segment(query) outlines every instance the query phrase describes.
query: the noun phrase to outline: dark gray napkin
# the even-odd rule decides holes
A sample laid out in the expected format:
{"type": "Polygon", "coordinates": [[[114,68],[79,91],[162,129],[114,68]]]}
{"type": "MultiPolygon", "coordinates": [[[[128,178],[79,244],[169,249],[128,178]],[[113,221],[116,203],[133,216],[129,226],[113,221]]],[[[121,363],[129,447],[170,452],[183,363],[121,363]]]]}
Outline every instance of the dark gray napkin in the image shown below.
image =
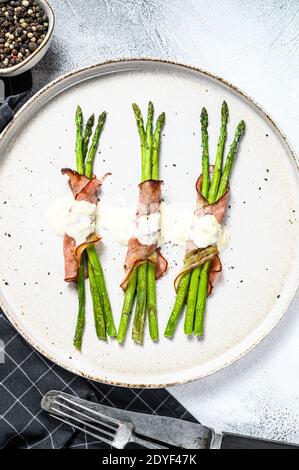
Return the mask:
{"type": "Polygon", "coordinates": [[[0,106],[0,133],[4,128],[12,119],[14,115],[14,111],[19,107],[26,98],[32,87],[32,77],[30,72],[21,75],[16,78],[10,79],[8,78],[0,79],[4,84],[5,96],[0,98],[4,99],[0,106]]]}
{"type": "MultiPolygon", "coordinates": [[[[137,412],[164,415],[194,421],[196,420],[164,389],[128,389],[96,383],[74,375],[49,361],[27,344],[11,325],[0,309],[0,448],[107,448],[106,444],[101,444],[78,432],[74,432],[67,426],[55,420],[46,414],[40,407],[41,398],[48,391],[52,389],[59,390],[110,406],[137,412]],[[5,362],[1,363],[3,352],[5,362]]],[[[18,82],[12,82],[6,81],[6,100],[0,107],[0,131],[12,119],[15,108],[20,106],[31,89],[31,75],[27,74],[18,82]]],[[[0,200],[0,209],[3,201],[0,200]]]]}

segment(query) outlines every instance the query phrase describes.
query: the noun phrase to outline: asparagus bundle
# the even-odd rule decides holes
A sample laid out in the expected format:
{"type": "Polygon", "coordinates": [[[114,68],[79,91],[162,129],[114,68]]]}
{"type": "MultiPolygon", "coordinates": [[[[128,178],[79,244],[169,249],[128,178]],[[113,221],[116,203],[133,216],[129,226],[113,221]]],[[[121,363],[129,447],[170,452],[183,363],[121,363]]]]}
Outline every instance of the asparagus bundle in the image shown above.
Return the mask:
{"type": "MultiPolygon", "coordinates": [[[[114,324],[111,307],[105,283],[103,271],[94,244],[87,242],[82,249],[77,281],[78,291],[78,313],[77,322],[74,340],[74,345],[77,349],[81,350],[83,332],[85,323],[85,266],[87,265],[88,274],[93,305],[95,326],[96,332],[99,339],[106,339],[107,335],[112,336],[116,336],[116,330],[114,324]]],[[[90,140],[95,119],[93,115],[89,118],[83,131],[83,114],[81,109],[78,105],[76,113],[76,165],[77,173],[82,177],[86,177],[87,183],[93,179],[93,165],[100,138],[106,119],[106,113],[104,112],[99,116],[96,128],[90,145],[90,140]]],[[[96,194],[97,186],[94,190],[96,194]]]]}
{"type": "MultiPolygon", "coordinates": [[[[184,329],[186,335],[203,336],[204,326],[204,319],[207,295],[211,293],[213,285],[213,280],[221,269],[221,265],[216,245],[212,245],[202,249],[195,247],[186,254],[184,269],[177,278],[176,286],[177,290],[176,300],[165,331],[165,337],[173,337],[178,321],[186,300],[187,305],[184,329]]],[[[227,133],[228,107],[224,100],[221,110],[221,126],[214,168],[209,166],[208,131],[208,114],[205,108],[202,109],[201,116],[202,150],[202,174],[197,183],[197,189],[201,203],[205,209],[203,213],[218,214],[223,219],[225,215],[229,188],[229,179],[240,141],[245,129],[245,124],[242,120],[237,127],[233,141],[230,147],[224,168],[223,167],[223,156],[227,133]]]]}
{"type": "MultiPolygon", "coordinates": [[[[145,319],[148,312],[149,328],[151,339],[155,341],[159,340],[156,294],[156,280],[163,274],[167,267],[167,263],[156,247],[156,242],[147,246],[142,244],[135,238],[130,238],[125,267],[127,271],[126,280],[122,284],[125,294],[124,301],[117,339],[120,343],[124,341],[135,297],[136,302],[132,333],[133,340],[139,344],[143,343],[145,319]]],[[[153,121],[154,109],[153,104],[149,101],[147,121],[145,129],[141,111],[137,104],[132,105],[140,138],[142,169],[142,182],[139,186],[140,190],[139,203],[145,207],[138,207],[137,217],[143,213],[151,215],[150,205],[154,206],[157,212],[160,201],[160,187],[162,183],[159,179],[159,158],[161,134],[165,121],[165,113],[161,114],[157,120],[155,131],[153,133],[153,121]]]]}

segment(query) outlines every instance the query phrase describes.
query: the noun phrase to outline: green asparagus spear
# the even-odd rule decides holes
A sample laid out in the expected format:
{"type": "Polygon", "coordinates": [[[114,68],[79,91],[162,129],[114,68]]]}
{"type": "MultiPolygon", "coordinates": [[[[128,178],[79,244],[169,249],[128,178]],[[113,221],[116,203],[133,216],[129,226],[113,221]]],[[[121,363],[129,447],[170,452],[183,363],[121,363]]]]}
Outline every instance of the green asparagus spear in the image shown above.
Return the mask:
{"type": "Polygon", "coordinates": [[[99,117],[96,129],[95,130],[90,148],[88,152],[87,158],[85,164],[85,174],[88,178],[92,178],[93,170],[93,166],[95,157],[99,142],[100,136],[102,132],[106,119],[106,112],[103,112],[99,117]]]}
{"type": "Polygon", "coordinates": [[[152,171],[151,178],[155,180],[159,180],[159,156],[161,141],[161,133],[163,129],[165,122],[165,113],[162,113],[158,118],[157,120],[156,127],[153,138],[152,162],[152,171]]]}
{"type": "Polygon", "coordinates": [[[172,311],[167,324],[164,334],[164,336],[169,338],[173,337],[180,315],[184,306],[186,295],[190,281],[191,273],[190,271],[183,275],[179,284],[176,296],[176,300],[172,311]]]}
{"type": "Polygon", "coordinates": [[[145,148],[144,155],[142,165],[142,181],[148,180],[152,178],[152,163],[153,141],[153,136],[152,132],[153,124],[153,116],[154,110],[153,103],[149,101],[148,107],[148,111],[146,127],[145,144],[145,148]]]}
{"type": "Polygon", "coordinates": [[[90,260],[88,260],[88,272],[89,276],[90,288],[92,298],[94,315],[95,326],[98,339],[106,340],[106,327],[105,318],[100,297],[97,283],[95,277],[93,268],[91,264],[90,260]]]}
{"type": "Polygon", "coordinates": [[[82,149],[83,159],[85,160],[86,157],[89,144],[89,141],[91,136],[95,118],[94,114],[92,115],[91,115],[86,124],[84,133],[82,145],[82,149]]]}
{"type": "Polygon", "coordinates": [[[142,115],[141,111],[139,107],[136,103],[133,103],[132,106],[135,117],[139,135],[140,136],[141,150],[142,155],[145,147],[145,135],[144,124],[142,115]]]}
{"type": "Polygon", "coordinates": [[[201,270],[201,274],[198,289],[197,298],[196,311],[194,325],[194,336],[203,336],[204,320],[204,316],[206,305],[207,294],[209,274],[211,263],[210,261],[204,264],[201,270]]]}
{"type": "Polygon", "coordinates": [[[80,174],[84,174],[84,169],[83,146],[83,138],[82,134],[83,124],[83,114],[81,109],[79,105],[77,108],[76,115],[76,160],[77,172],[80,174]]]}
{"type": "Polygon", "coordinates": [[[93,272],[94,277],[98,290],[101,302],[105,320],[107,331],[108,336],[112,337],[116,337],[117,335],[116,329],[114,323],[111,306],[108,294],[106,287],[104,275],[103,271],[98,255],[94,246],[89,246],[86,251],[88,256],[89,266],[91,265],[93,272]]]}
{"type": "Polygon", "coordinates": [[[159,339],[158,321],[157,316],[157,312],[156,289],[155,266],[155,264],[148,262],[147,283],[147,304],[148,310],[149,330],[152,341],[158,341],[159,339]]]}
{"type": "Polygon", "coordinates": [[[227,135],[227,129],[228,113],[229,115],[227,103],[223,101],[221,112],[221,126],[220,133],[217,146],[217,150],[215,162],[213,175],[208,198],[210,204],[216,202],[219,186],[219,184],[222,172],[222,166],[224,149],[227,135]]]}
{"type": "MultiPolygon", "coordinates": [[[[110,301],[105,282],[103,270],[95,248],[94,246],[90,246],[86,250],[89,262],[88,265],[89,276],[91,270],[93,271],[91,274],[95,281],[95,283],[98,289],[98,294],[105,320],[108,336],[114,337],[117,335],[114,323],[110,301]]],[[[91,145],[89,149],[85,167],[85,175],[89,178],[91,178],[93,174],[93,165],[100,138],[106,119],[106,112],[104,112],[99,116],[96,129],[93,136],[91,145]]],[[[97,293],[93,288],[92,292],[97,293]]]]}
{"type": "MultiPolygon", "coordinates": [[[[207,110],[203,107],[201,114],[201,122],[202,144],[202,186],[201,191],[203,196],[207,198],[209,190],[210,184],[209,160],[208,137],[208,115],[207,110]]],[[[197,294],[199,281],[201,268],[196,266],[192,271],[189,289],[184,329],[185,334],[191,335],[193,331],[195,309],[196,307],[197,294]]]]}
{"type": "MultiPolygon", "coordinates": [[[[158,341],[159,337],[158,323],[157,312],[156,289],[155,269],[155,265],[151,263],[148,263],[148,287],[147,298],[148,308],[149,328],[151,339],[154,341],[158,341]]],[[[162,113],[157,120],[156,127],[153,138],[152,151],[152,169],[151,178],[157,180],[159,179],[159,155],[161,140],[161,133],[165,123],[165,113],[162,113]]]]}
{"type": "Polygon", "coordinates": [[[127,330],[135,295],[137,280],[137,271],[138,270],[134,269],[131,275],[125,294],[125,298],[122,311],[121,319],[118,331],[117,340],[120,343],[124,342],[127,330]]]}
{"type": "Polygon", "coordinates": [[[200,267],[196,267],[192,270],[191,277],[188,295],[186,313],[184,327],[184,332],[186,335],[190,335],[193,333],[194,323],[194,317],[197,299],[197,295],[201,269],[200,267]]]}
{"type": "Polygon", "coordinates": [[[206,108],[203,108],[201,114],[201,122],[202,144],[202,185],[201,192],[204,197],[207,198],[209,190],[210,183],[209,162],[208,138],[208,129],[207,131],[208,123],[208,114],[206,108]]]}
{"type": "MultiPolygon", "coordinates": [[[[77,349],[81,349],[82,340],[85,323],[85,295],[84,266],[84,254],[81,259],[80,265],[78,273],[78,279],[77,283],[78,287],[78,312],[76,328],[75,336],[73,341],[74,345],[77,349]]],[[[82,141],[83,115],[80,106],[78,106],[76,112],[76,169],[79,174],[84,174],[84,159],[82,149],[82,141]]]]}
{"type": "Polygon", "coordinates": [[[82,339],[85,323],[85,292],[84,269],[84,264],[83,259],[80,264],[78,276],[78,302],[79,304],[77,321],[75,335],[73,342],[74,346],[80,351],[82,343],[82,339]]]}
{"type": "MultiPolygon", "coordinates": [[[[131,312],[136,291],[137,281],[137,267],[131,275],[131,278],[125,293],[121,319],[117,338],[120,343],[124,341],[128,323],[129,315],[130,317],[131,312]]],[[[139,107],[135,102],[132,106],[135,117],[138,131],[140,137],[142,168],[142,174],[144,170],[143,168],[145,157],[145,133],[143,119],[141,111],[139,107]]]]}
{"type": "Polygon", "coordinates": [[[217,200],[224,195],[225,191],[227,190],[229,179],[231,173],[232,167],[238,148],[241,138],[244,133],[245,129],[245,122],[241,121],[237,127],[234,139],[230,147],[223,172],[220,182],[218,191],[217,196],[217,200]]]}
{"type": "Polygon", "coordinates": [[[137,272],[137,289],[136,304],[133,324],[132,335],[133,340],[139,344],[143,344],[144,330],[145,318],[146,314],[147,300],[147,273],[148,263],[146,262],[138,267],[137,272]]]}

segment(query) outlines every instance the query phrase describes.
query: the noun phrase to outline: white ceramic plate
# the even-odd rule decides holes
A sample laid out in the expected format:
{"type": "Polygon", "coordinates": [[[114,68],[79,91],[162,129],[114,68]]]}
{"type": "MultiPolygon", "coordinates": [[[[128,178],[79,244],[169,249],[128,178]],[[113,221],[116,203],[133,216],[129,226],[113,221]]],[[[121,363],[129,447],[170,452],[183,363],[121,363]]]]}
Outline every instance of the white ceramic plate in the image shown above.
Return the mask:
{"type": "MultiPolygon", "coordinates": [[[[134,60],[103,64],[66,76],[47,86],[25,105],[2,135],[0,145],[0,235],[1,239],[0,262],[1,269],[0,294],[2,308],[20,333],[37,349],[53,361],[78,374],[103,382],[127,386],[157,387],[186,382],[211,374],[238,359],[260,341],[274,326],[286,310],[298,286],[299,262],[298,235],[299,191],[297,162],[284,138],[269,118],[248,98],[228,84],[206,73],[179,65],[154,61],[138,61],[134,60]],[[163,251],[170,264],[169,272],[158,284],[159,319],[161,338],[158,344],[152,344],[147,332],[143,348],[128,339],[124,347],[111,340],[108,344],[96,340],[90,303],[87,309],[87,322],[82,352],[76,352],[72,346],[77,307],[76,290],[63,281],[62,241],[47,228],[44,212],[58,196],[69,196],[69,189],[60,174],[61,167],[74,165],[74,113],[76,104],[80,103],[86,114],[107,110],[108,117],[101,145],[101,158],[97,157],[95,172],[100,175],[109,170],[114,175],[105,183],[101,202],[104,206],[120,195],[126,203],[137,204],[137,183],[140,179],[140,146],[130,103],[136,101],[144,111],[149,98],[153,101],[158,112],[166,111],[167,119],[161,157],[161,176],[164,180],[164,199],[183,205],[195,205],[194,183],[200,171],[201,160],[200,139],[200,110],[203,105],[209,110],[210,151],[214,156],[219,126],[219,110],[223,99],[227,100],[230,109],[229,142],[239,119],[245,119],[247,127],[233,175],[230,208],[227,221],[231,231],[230,247],[222,254],[224,268],[222,277],[209,301],[203,341],[184,337],[182,321],[173,341],[164,338],[163,333],[174,299],[173,280],[183,259],[183,249],[165,245],[163,251]]],[[[123,297],[119,284],[123,276],[122,267],[126,250],[104,233],[104,246],[101,250],[101,258],[105,271],[116,322],[119,321],[123,297]]]]}

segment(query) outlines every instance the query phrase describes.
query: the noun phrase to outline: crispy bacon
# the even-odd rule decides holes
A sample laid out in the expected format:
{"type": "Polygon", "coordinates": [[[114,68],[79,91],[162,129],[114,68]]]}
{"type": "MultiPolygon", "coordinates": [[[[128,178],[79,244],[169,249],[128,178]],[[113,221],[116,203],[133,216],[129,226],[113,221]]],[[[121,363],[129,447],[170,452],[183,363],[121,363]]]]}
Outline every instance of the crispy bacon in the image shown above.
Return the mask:
{"type": "MultiPolygon", "coordinates": [[[[64,168],[60,171],[64,174],[68,175],[70,179],[69,182],[74,198],[78,201],[83,200],[91,203],[96,204],[98,200],[97,196],[97,192],[101,186],[104,179],[111,173],[108,173],[100,179],[98,179],[94,176],[90,179],[85,176],[80,174],[73,170],[68,168],[64,168]]],[[[88,246],[96,243],[102,238],[96,234],[92,234],[85,242],[76,247],[76,240],[65,233],[63,246],[65,266],[65,281],[69,282],[73,281],[77,281],[79,267],[82,254],[87,247],[88,246]]]]}
{"type": "MultiPolygon", "coordinates": [[[[194,268],[202,265],[207,261],[211,261],[211,266],[209,276],[208,295],[210,295],[219,275],[222,270],[222,266],[217,247],[215,245],[205,248],[198,248],[191,239],[186,242],[186,247],[184,263],[184,267],[174,281],[175,289],[177,290],[180,281],[183,275],[194,268]]],[[[196,182],[197,200],[196,208],[194,214],[199,217],[206,215],[214,215],[220,225],[223,223],[226,215],[229,197],[229,188],[221,198],[213,204],[209,204],[201,192],[202,182],[202,175],[200,175],[196,182]]],[[[214,166],[210,165],[210,174],[213,176],[214,166]]]]}
{"type": "MultiPolygon", "coordinates": [[[[168,264],[166,260],[162,255],[156,244],[152,245],[142,245],[135,236],[129,240],[124,268],[125,272],[125,276],[121,284],[122,289],[126,290],[132,271],[141,264],[147,261],[155,264],[156,279],[159,279],[165,272],[167,270],[168,264]]],[[[138,218],[145,215],[149,215],[159,211],[161,199],[161,187],[163,182],[159,180],[148,180],[139,184],[139,192],[138,207],[136,215],[136,224],[138,224],[138,218]]]]}

